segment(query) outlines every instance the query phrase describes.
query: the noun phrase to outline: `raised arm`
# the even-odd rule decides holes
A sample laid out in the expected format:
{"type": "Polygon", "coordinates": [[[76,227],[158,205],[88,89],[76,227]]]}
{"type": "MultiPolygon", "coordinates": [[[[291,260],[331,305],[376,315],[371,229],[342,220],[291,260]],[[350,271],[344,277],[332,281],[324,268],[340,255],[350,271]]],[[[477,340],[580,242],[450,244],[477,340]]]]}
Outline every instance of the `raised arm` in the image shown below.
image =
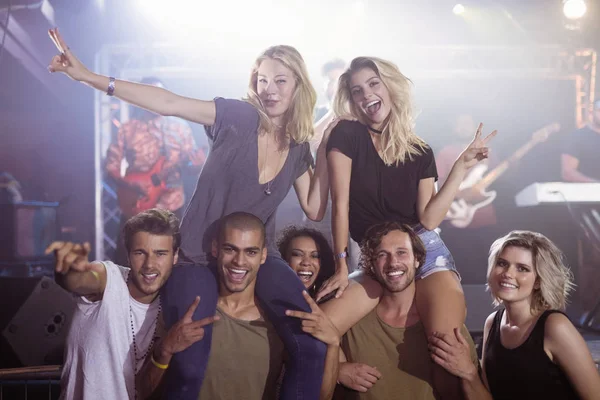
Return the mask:
{"type": "Polygon", "coordinates": [[[68,242],[53,242],[45,251],[46,255],[54,252],[55,258],[55,280],[61,287],[68,291],[81,296],[87,296],[93,299],[102,297],[105,289],[107,280],[105,267],[102,263],[96,262],[90,263],[88,259],[91,248],[89,243],[79,244],[68,242]]]}
{"type": "Polygon", "coordinates": [[[433,178],[422,179],[419,183],[418,189],[417,210],[421,224],[428,230],[432,230],[438,227],[445,218],[451,205],[468,170],[478,162],[488,157],[488,153],[489,149],[486,147],[489,140],[495,136],[497,132],[495,130],[483,139],[481,137],[483,125],[480,124],[473,140],[465,150],[463,151],[454,164],[442,188],[436,193],[435,186],[433,178]]]}
{"type": "MultiPolygon", "coordinates": [[[[352,164],[352,159],[344,154],[340,151],[334,148],[328,154],[328,162],[331,185],[332,205],[332,222],[333,246],[334,254],[339,254],[346,251],[348,241],[349,223],[349,199],[350,183],[352,164]]],[[[336,261],[336,273],[324,283],[317,296],[318,301],[330,292],[336,291],[336,297],[340,297],[348,285],[348,267],[346,258],[338,258],[336,261]]]]}
{"type": "MultiPolygon", "coordinates": [[[[204,125],[213,125],[216,117],[215,105],[213,101],[203,101],[178,95],[163,88],[120,80],[115,80],[113,96],[134,105],[164,116],[175,116],[204,125]]],[[[76,57],[66,44],[57,29],[50,29],[49,34],[61,54],[54,57],[48,68],[50,72],[61,72],[73,79],[103,92],[107,92],[110,82],[109,77],[96,74],[88,70],[76,57]]]]}
{"type": "Polygon", "coordinates": [[[323,128],[320,124],[322,120],[314,127],[317,134],[317,126],[320,131],[321,141],[316,153],[316,167],[314,172],[310,169],[296,180],[294,187],[300,204],[304,212],[308,218],[314,221],[321,221],[326,211],[329,193],[329,178],[326,148],[328,139],[332,131],[340,120],[346,118],[338,118],[328,120],[327,128],[323,128]]]}
{"type": "Polygon", "coordinates": [[[567,376],[570,382],[575,390],[583,400],[600,399],[600,376],[591,355],[586,343],[581,335],[565,315],[554,313],[549,316],[546,322],[545,327],[544,348],[548,350],[552,356],[553,362],[560,366],[567,376]]]}
{"type": "Polygon", "coordinates": [[[300,205],[307,218],[313,221],[321,221],[326,211],[329,192],[329,179],[327,169],[326,160],[324,154],[325,150],[318,147],[316,165],[314,172],[311,167],[294,182],[294,187],[300,205]]]}
{"type": "Polygon", "coordinates": [[[324,116],[315,123],[314,128],[314,135],[310,142],[311,151],[316,152],[319,146],[323,144],[323,139],[327,130],[330,126],[334,119],[334,114],[333,110],[329,110],[324,116]]]}

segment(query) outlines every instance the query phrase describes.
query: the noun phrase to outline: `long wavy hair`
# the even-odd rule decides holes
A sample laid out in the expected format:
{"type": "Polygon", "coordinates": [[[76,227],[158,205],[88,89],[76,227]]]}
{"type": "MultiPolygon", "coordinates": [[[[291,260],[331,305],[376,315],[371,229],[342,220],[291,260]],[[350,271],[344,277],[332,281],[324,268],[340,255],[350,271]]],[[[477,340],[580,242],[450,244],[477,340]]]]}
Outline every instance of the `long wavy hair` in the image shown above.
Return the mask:
{"type": "Polygon", "coordinates": [[[308,237],[314,240],[319,253],[320,269],[314,284],[307,292],[314,298],[321,285],[335,273],[335,264],[333,251],[328,241],[320,231],[311,228],[294,226],[289,226],[283,230],[277,242],[278,249],[282,257],[287,261],[289,251],[292,240],[299,237],[308,237]]]}
{"type": "MultiPolygon", "coordinates": [[[[534,269],[537,276],[536,280],[539,284],[539,289],[534,289],[532,293],[531,310],[535,313],[548,309],[564,310],[566,306],[568,295],[574,288],[572,271],[565,265],[562,251],[549,239],[540,233],[528,231],[513,231],[495,241],[490,248],[487,273],[488,289],[490,276],[501,253],[508,247],[518,247],[531,251],[534,269]]],[[[496,307],[503,302],[492,293],[493,303],[496,307]]]]}
{"type": "Polygon", "coordinates": [[[426,143],[415,134],[412,97],[411,92],[411,81],[401,73],[397,66],[391,62],[375,57],[358,57],[353,59],[348,69],[340,76],[338,88],[334,101],[334,111],[338,116],[351,115],[365,125],[369,125],[366,116],[353,102],[350,85],[351,78],[353,74],[365,68],[372,69],[377,75],[388,90],[391,100],[391,107],[390,114],[384,122],[381,138],[381,155],[385,165],[402,164],[416,156],[423,154],[426,143]]]}
{"type": "Polygon", "coordinates": [[[313,112],[316,104],[317,94],[310,80],[304,60],[298,51],[293,47],[285,45],[276,45],[268,48],[258,57],[252,69],[247,96],[244,100],[253,105],[258,111],[260,118],[260,129],[267,132],[274,129],[273,123],[268,116],[257,92],[258,72],[259,67],[264,60],[269,59],[277,60],[293,72],[296,85],[290,106],[286,112],[286,122],[285,131],[287,135],[297,143],[308,142],[314,136],[313,121],[313,112]]]}

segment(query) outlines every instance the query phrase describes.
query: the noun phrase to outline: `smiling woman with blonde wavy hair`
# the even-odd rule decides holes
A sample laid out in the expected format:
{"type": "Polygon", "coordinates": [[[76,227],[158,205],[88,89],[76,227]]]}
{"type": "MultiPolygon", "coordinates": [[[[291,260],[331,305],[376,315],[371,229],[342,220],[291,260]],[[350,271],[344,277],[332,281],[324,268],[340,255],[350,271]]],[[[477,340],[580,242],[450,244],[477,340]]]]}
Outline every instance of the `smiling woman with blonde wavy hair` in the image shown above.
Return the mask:
{"type": "Polygon", "coordinates": [[[461,334],[457,332],[450,336],[435,333],[430,339],[433,360],[453,374],[461,378],[467,399],[488,400],[564,399],[598,399],[600,394],[600,376],[584,339],[564,313],[568,296],[573,287],[571,270],[565,265],[563,254],[553,242],[540,233],[528,231],[512,231],[494,242],[490,248],[487,279],[494,305],[502,307],[487,318],[483,329],[482,358],[482,377],[464,352],[465,342],[461,334]]]}

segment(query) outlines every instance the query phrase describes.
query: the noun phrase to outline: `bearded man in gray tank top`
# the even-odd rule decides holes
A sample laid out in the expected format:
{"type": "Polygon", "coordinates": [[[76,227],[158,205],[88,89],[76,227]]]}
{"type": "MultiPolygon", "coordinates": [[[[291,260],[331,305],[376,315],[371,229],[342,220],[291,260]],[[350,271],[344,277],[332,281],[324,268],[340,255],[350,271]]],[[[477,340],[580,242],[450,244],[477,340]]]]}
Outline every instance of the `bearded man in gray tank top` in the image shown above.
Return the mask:
{"type": "MultiPolygon", "coordinates": [[[[380,283],[384,290],[378,306],[349,330],[343,338],[342,347],[347,358],[342,357],[337,380],[346,387],[343,399],[378,399],[403,398],[417,400],[427,400],[453,398],[453,393],[435,393],[433,385],[433,372],[434,362],[430,359],[426,331],[420,319],[415,300],[415,276],[418,268],[425,260],[425,247],[419,236],[407,225],[394,222],[388,222],[373,226],[366,232],[366,236],[361,246],[363,270],[380,283]]],[[[478,364],[474,345],[464,325],[462,331],[469,344],[472,362],[478,364]]]]}

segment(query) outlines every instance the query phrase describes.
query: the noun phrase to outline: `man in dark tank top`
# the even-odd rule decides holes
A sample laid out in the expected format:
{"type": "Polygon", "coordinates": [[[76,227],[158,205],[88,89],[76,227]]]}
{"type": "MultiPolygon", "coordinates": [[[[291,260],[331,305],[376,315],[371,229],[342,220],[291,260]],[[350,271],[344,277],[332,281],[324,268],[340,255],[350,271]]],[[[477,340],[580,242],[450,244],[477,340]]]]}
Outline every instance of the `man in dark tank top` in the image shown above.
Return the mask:
{"type": "MultiPolygon", "coordinates": [[[[379,400],[401,398],[417,400],[432,400],[437,398],[433,390],[432,373],[434,364],[430,357],[425,329],[420,321],[415,302],[415,284],[414,279],[417,269],[425,261],[425,247],[421,240],[409,226],[393,222],[372,226],[367,232],[362,247],[364,272],[377,280],[383,286],[384,291],[379,304],[376,308],[347,332],[343,339],[342,346],[348,361],[340,364],[338,380],[345,387],[339,398],[367,400],[379,400]]],[[[473,364],[478,364],[474,343],[463,325],[462,334],[469,342],[473,364]]]]}

